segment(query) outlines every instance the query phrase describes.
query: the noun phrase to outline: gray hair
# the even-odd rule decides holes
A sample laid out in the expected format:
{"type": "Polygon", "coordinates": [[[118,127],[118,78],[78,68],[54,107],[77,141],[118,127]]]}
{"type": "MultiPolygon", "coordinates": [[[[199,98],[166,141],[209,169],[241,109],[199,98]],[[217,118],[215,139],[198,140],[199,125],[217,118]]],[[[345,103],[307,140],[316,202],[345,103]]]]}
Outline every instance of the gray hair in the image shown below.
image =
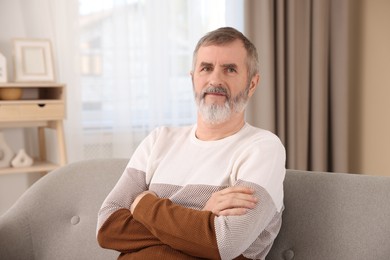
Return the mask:
{"type": "Polygon", "coordinates": [[[193,71],[195,68],[197,55],[199,48],[203,46],[218,45],[222,45],[230,43],[238,39],[242,41],[245,48],[247,52],[247,58],[248,80],[249,80],[259,72],[259,61],[257,51],[255,46],[241,32],[231,27],[223,27],[218,29],[217,29],[208,33],[199,40],[197,44],[193,53],[193,71]]]}

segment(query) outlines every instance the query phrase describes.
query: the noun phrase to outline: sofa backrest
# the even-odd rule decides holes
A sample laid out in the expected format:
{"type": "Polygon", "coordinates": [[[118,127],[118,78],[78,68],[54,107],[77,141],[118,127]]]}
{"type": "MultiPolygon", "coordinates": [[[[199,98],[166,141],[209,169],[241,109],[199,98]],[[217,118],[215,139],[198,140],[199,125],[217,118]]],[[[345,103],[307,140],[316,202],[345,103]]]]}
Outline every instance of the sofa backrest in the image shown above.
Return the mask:
{"type": "Polygon", "coordinates": [[[281,230],[271,250],[266,259],[271,260],[281,259],[326,260],[347,260],[352,259],[357,260],[385,260],[390,259],[390,177],[385,177],[338,173],[325,173],[288,170],[284,184],[285,196],[285,210],[283,214],[283,221],[281,230]]]}
{"type": "MultiPolygon", "coordinates": [[[[390,253],[390,178],[347,174],[305,172],[288,170],[285,181],[285,207],[281,230],[266,260],[287,259],[319,260],[340,259],[389,259],[390,253]]],[[[22,196],[13,207],[0,217],[0,259],[37,259],[41,260],[52,259],[117,259],[117,252],[100,248],[95,238],[96,230],[97,213],[104,199],[120,177],[127,163],[128,159],[101,159],[74,163],[49,173],[38,181],[22,196]]]]}

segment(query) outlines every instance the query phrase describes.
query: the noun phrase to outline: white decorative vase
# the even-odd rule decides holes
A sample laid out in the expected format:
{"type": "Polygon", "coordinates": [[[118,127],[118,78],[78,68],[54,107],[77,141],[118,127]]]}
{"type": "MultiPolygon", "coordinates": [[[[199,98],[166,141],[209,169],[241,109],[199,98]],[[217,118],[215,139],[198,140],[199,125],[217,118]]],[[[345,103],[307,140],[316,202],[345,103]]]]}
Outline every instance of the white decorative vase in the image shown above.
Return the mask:
{"type": "Polygon", "coordinates": [[[33,163],[33,159],[26,153],[24,149],[20,149],[16,156],[15,157],[11,162],[11,165],[16,168],[23,167],[28,167],[32,165],[33,163]]]}
{"type": "Polygon", "coordinates": [[[5,56],[1,53],[0,54],[0,83],[4,83],[7,82],[7,64],[5,56]]]}
{"type": "Polygon", "coordinates": [[[13,151],[11,149],[6,142],[4,136],[2,132],[0,132],[0,168],[3,168],[10,167],[10,164],[12,159],[14,155],[13,151]]]}

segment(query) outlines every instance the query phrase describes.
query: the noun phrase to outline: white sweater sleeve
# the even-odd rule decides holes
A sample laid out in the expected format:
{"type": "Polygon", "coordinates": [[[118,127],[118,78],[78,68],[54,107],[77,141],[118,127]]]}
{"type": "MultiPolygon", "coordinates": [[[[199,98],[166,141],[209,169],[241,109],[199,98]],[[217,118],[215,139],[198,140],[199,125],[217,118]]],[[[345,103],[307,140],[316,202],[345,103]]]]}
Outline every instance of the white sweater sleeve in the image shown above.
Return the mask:
{"type": "MultiPolygon", "coordinates": [[[[275,237],[279,231],[281,218],[281,211],[283,207],[283,182],[285,174],[285,151],[283,146],[277,137],[270,136],[270,138],[262,139],[251,144],[246,151],[242,153],[236,161],[231,178],[233,186],[246,186],[255,189],[255,195],[259,200],[257,206],[241,216],[220,216],[215,218],[215,228],[218,246],[220,253],[222,259],[233,259],[245,251],[258,240],[261,240],[263,235],[268,236],[275,237]]],[[[274,241],[267,238],[264,237],[264,241],[274,241]]],[[[258,247],[262,243],[257,243],[258,247]]],[[[265,247],[270,245],[261,245],[265,247]]]]}
{"type": "Polygon", "coordinates": [[[105,199],[98,213],[98,217],[97,232],[107,219],[115,212],[120,209],[129,209],[136,197],[142,192],[148,189],[148,185],[146,179],[146,169],[152,148],[156,138],[158,130],[156,129],[145,138],[137,148],[125,169],[122,175],[112,190],[105,199]]]}

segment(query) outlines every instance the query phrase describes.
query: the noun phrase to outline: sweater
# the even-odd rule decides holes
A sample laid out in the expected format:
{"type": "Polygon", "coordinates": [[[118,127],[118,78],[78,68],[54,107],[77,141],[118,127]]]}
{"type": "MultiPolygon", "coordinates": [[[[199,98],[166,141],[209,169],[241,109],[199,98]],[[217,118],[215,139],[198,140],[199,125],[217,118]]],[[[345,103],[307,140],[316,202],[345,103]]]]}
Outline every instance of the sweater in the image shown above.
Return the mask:
{"type": "Polygon", "coordinates": [[[271,132],[254,127],[246,123],[242,129],[235,134],[216,141],[202,141],[196,138],[196,125],[184,127],[160,127],[151,132],[135,151],[120,179],[105,200],[98,214],[97,236],[100,246],[120,251],[120,259],[264,259],[280,229],[283,206],[283,182],[285,175],[285,150],[279,139],[271,132]],[[202,209],[213,193],[230,186],[245,186],[253,189],[258,200],[257,206],[241,216],[218,216],[202,209]],[[152,190],[158,197],[146,195],[139,202],[132,215],[130,211],[130,206],[139,193],[146,190],[152,190]]]}

